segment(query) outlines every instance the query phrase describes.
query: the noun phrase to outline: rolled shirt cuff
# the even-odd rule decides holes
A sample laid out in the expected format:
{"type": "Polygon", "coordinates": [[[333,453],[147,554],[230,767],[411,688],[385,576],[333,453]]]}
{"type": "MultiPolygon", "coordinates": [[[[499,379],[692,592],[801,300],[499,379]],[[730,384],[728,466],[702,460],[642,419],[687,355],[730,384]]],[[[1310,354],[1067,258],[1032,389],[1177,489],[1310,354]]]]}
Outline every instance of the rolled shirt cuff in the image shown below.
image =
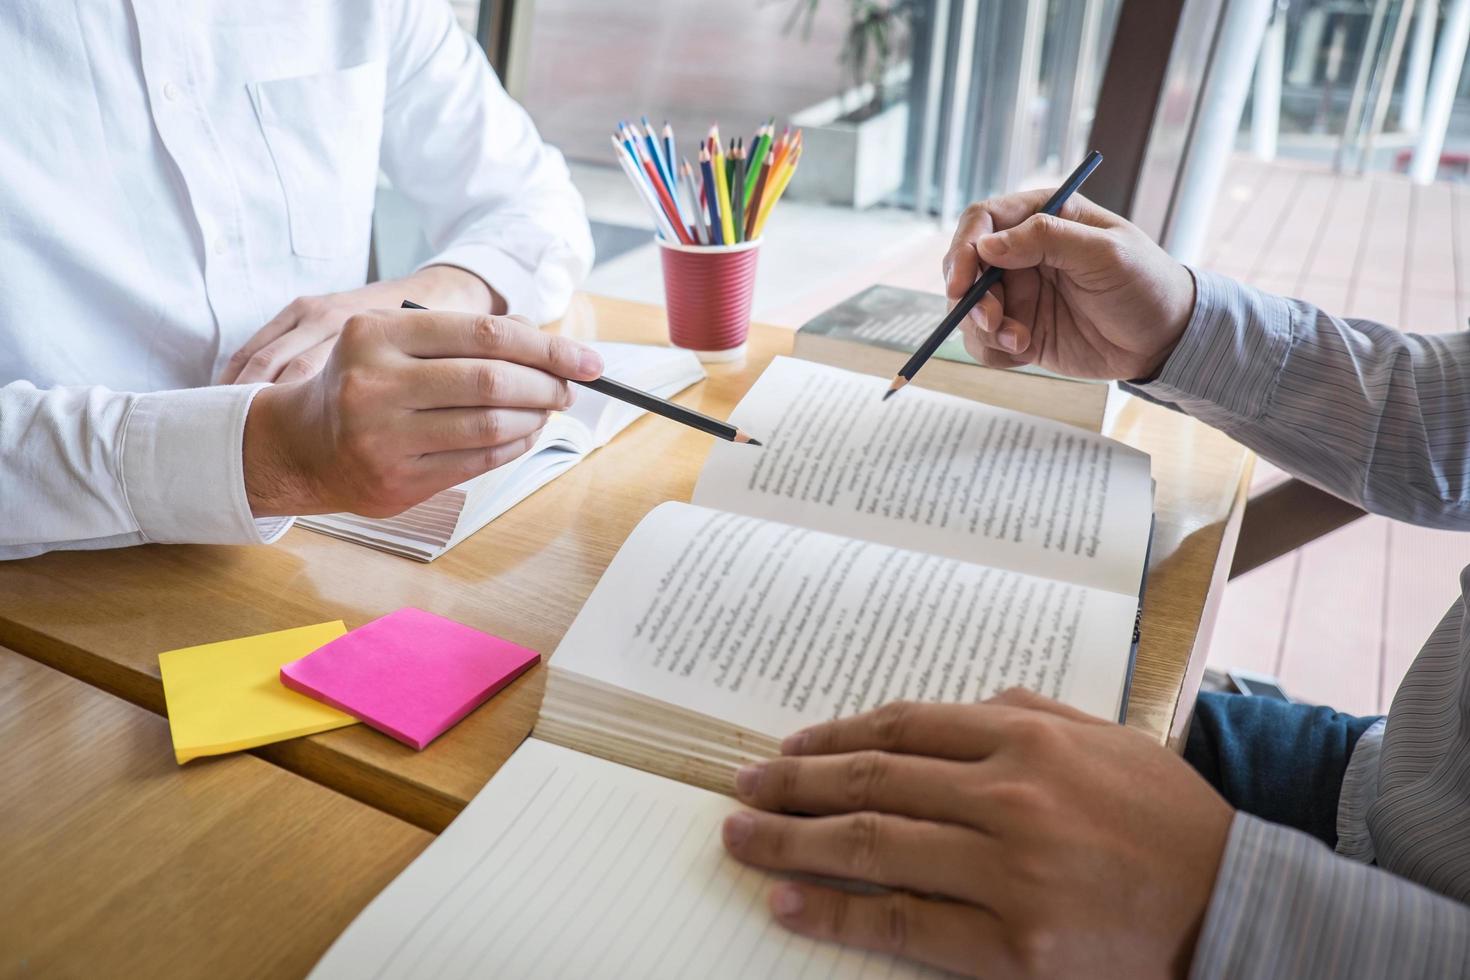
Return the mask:
{"type": "Polygon", "coordinates": [[[564,313],[577,283],[574,277],[573,264],[557,259],[554,245],[541,249],[539,259],[529,267],[523,258],[495,245],[460,241],[422,263],[418,269],[436,265],[454,266],[476,275],[505,300],[508,314],[523,315],[537,324],[553,321],[564,313]]]}
{"type": "Polygon", "coordinates": [[[123,484],[133,516],[145,540],[158,543],[255,544],[274,542],[291,526],[292,518],[255,519],[248,504],[243,475],[243,438],[246,417],[254,397],[264,384],[163,391],[137,395],[125,424],[121,457],[123,484]]]}
{"type": "Polygon", "coordinates": [[[1177,406],[1211,424],[1222,425],[1259,419],[1266,411],[1292,345],[1292,306],[1286,299],[1251,289],[1223,276],[1191,268],[1197,289],[1194,312],[1176,347],[1155,379],[1131,386],[1151,399],[1177,406]]]}

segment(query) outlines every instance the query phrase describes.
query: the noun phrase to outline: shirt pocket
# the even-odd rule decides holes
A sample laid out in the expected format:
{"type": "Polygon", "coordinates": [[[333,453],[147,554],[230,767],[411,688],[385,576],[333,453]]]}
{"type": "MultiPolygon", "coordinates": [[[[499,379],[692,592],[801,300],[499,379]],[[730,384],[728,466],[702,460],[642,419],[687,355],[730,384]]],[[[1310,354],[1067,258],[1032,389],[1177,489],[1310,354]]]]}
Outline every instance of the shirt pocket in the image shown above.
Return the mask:
{"type": "Polygon", "coordinates": [[[249,83],[247,87],[285,197],[292,251],[302,257],[331,259],[366,254],[376,188],[386,75],[383,61],[371,61],[357,66],[310,75],[249,83]]]}

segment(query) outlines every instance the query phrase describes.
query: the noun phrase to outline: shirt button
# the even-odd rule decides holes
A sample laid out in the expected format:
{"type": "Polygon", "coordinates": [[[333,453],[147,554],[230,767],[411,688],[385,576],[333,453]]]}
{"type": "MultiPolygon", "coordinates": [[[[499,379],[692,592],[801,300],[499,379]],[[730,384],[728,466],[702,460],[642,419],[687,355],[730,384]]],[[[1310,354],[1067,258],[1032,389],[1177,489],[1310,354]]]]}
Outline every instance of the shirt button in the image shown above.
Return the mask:
{"type": "Polygon", "coordinates": [[[229,246],[226,238],[222,236],[215,239],[213,246],[214,255],[220,256],[224,255],[228,250],[229,246]]]}
{"type": "Polygon", "coordinates": [[[166,100],[171,102],[177,101],[180,96],[180,89],[173,81],[166,81],[161,89],[166,100]]]}

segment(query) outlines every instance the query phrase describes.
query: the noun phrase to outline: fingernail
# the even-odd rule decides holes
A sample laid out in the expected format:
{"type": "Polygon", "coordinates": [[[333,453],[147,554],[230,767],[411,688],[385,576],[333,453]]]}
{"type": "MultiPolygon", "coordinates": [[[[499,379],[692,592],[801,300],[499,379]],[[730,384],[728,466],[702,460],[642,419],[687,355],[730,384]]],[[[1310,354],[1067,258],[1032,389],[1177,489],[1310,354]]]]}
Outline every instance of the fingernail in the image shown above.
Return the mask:
{"type": "Polygon", "coordinates": [[[943,280],[947,283],[951,277],[953,269],[952,261],[946,259],[942,265],[942,272],[943,280]]]}
{"type": "Polygon", "coordinates": [[[771,908],[776,915],[787,918],[799,915],[804,907],[804,898],[800,890],[791,884],[780,884],[773,889],[770,900],[771,908]]]}
{"type": "Polygon", "coordinates": [[[796,755],[801,754],[808,740],[808,732],[804,731],[800,731],[785,738],[781,744],[781,750],[784,755],[796,755]]]}
{"type": "Polygon", "coordinates": [[[969,314],[969,318],[979,327],[983,330],[987,328],[986,316],[978,304],[972,308],[969,314]]]}
{"type": "Polygon", "coordinates": [[[579,368],[581,373],[585,375],[600,376],[603,369],[603,363],[599,354],[594,351],[584,349],[579,355],[579,368]]]}
{"type": "Polygon", "coordinates": [[[1011,353],[1017,353],[1020,347],[1019,340],[1016,331],[1012,328],[1003,328],[998,335],[998,339],[1002,347],[1007,351],[1011,353]]]}
{"type": "Polygon", "coordinates": [[[726,845],[732,847],[737,847],[746,841],[754,830],[754,821],[750,814],[743,812],[738,812],[727,817],[723,826],[723,838],[726,845]]]}
{"type": "Polygon", "coordinates": [[[762,779],[765,767],[763,764],[752,764],[740,767],[735,776],[735,784],[738,795],[742,797],[753,797],[762,779]]]}
{"type": "Polygon", "coordinates": [[[994,255],[1002,255],[1009,251],[1009,243],[1005,234],[1001,233],[996,233],[985,237],[982,242],[987,251],[994,255]]]}

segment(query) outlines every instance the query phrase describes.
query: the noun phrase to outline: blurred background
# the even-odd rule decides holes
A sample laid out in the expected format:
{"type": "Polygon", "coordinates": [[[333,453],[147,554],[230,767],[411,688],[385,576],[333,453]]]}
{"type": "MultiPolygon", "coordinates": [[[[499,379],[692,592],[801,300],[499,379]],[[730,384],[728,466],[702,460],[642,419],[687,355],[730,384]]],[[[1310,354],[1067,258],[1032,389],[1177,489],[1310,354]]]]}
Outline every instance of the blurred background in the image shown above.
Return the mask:
{"type": "MultiPolygon", "coordinates": [[[[1470,0],[841,0],[513,0],[454,0],[456,12],[549,141],[565,152],[593,221],[599,256],[588,291],[656,303],[663,299],[648,217],[611,157],[607,136],[620,119],[668,120],[685,146],[718,121],[724,136],[752,133],[767,117],[804,128],[807,154],[763,245],[755,317],[792,327],[873,281],[940,291],[938,267],[959,209],[990,194],[1054,182],[1094,144],[1109,155],[1087,193],[1133,219],[1181,259],[1330,309],[1426,333],[1465,329],[1470,310],[1470,84],[1462,71],[1470,29],[1470,0]]],[[[1210,662],[1278,674],[1291,695],[1358,712],[1380,712],[1422,640],[1456,595],[1456,576],[1470,555],[1458,536],[1346,515],[1337,530],[1238,574],[1227,588],[1210,662]]],[[[377,222],[379,274],[400,272],[423,253],[413,217],[384,187],[377,222]]],[[[1262,461],[1252,495],[1282,487],[1286,476],[1262,461]]]]}

